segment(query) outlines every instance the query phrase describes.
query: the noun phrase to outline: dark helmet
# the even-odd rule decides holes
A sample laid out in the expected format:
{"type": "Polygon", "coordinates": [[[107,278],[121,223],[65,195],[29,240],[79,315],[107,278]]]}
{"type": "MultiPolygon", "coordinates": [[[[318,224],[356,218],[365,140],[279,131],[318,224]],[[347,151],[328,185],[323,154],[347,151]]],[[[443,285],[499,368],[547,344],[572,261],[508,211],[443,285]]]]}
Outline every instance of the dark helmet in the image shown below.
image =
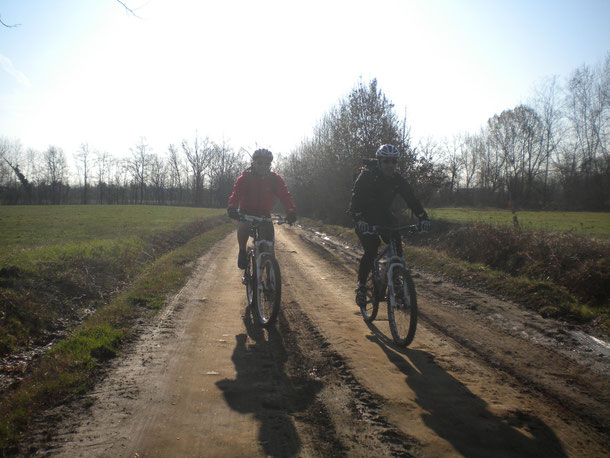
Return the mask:
{"type": "Polygon", "coordinates": [[[394,146],[389,144],[384,144],[379,147],[375,154],[376,158],[393,158],[398,159],[400,155],[400,153],[398,149],[394,146]]]}
{"type": "Polygon", "coordinates": [[[252,155],[252,160],[255,160],[259,158],[264,158],[270,161],[270,163],[273,159],[273,154],[267,149],[261,148],[263,149],[256,149],[252,155]]]}

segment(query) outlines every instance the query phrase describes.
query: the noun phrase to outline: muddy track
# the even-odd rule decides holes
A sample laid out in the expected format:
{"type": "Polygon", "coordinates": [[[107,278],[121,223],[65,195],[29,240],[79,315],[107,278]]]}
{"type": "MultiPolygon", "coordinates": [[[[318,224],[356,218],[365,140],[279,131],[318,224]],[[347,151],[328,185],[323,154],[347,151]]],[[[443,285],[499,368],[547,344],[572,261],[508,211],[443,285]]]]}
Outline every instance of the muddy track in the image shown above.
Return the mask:
{"type": "Polygon", "coordinates": [[[303,228],[277,229],[276,253],[282,270],[283,285],[282,312],[274,329],[264,331],[253,322],[235,262],[237,252],[233,233],[201,259],[191,280],[154,321],[140,324],[137,337],[111,365],[93,393],[40,417],[21,455],[60,456],[561,456],[605,456],[610,448],[609,419],[608,356],[603,342],[579,330],[529,314],[515,305],[456,286],[423,272],[415,273],[422,318],[414,343],[407,349],[398,348],[392,343],[383,308],[375,322],[366,326],[354,304],[353,291],[357,256],[341,242],[303,228]]]}
{"type": "MultiPolygon", "coordinates": [[[[600,340],[579,330],[573,325],[543,318],[515,304],[500,300],[487,294],[466,289],[427,273],[414,271],[415,281],[420,298],[422,322],[474,353],[489,365],[500,370],[515,379],[514,383],[540,393],[559,406],[566,407],[581,419],[602,432],[610,430],[610,407],[608,396],[610,392],[610,382],[609,347],[600,344],[600,340]]],[[[343,242],[331,238],[327,235],[308,230],[301,232],[300,237],[329,262],[355,275],[358,255],[343,242]]]]}

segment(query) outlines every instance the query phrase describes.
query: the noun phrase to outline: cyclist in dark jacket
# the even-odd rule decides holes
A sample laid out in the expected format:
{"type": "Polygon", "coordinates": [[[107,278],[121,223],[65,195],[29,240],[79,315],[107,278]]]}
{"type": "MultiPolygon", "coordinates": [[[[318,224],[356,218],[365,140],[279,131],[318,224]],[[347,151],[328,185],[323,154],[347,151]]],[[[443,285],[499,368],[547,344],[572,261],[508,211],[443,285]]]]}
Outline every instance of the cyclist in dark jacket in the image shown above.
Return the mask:
{"type": "MultiPolygon", "coordinates": [[[[358,277],[358,284],[356,290],[356,304],[363,308],[366,304],[366,290],[365,285],[368,274],[371,270],[381,242],[378,235],[366,234],[370,225],[391,226],[396,226],[398,223],[391,210],[391,206],[397,194],[401,196],[420,221],[423,229],[428,229],[430,223],[427,215],[421,204],[414,194],[409,184],[395,169],[400,153],[397,148],[392,145],[384,144],[376,152],[378,167],[362,171],[354,183],[349,213],[354,218],[356,231],[364,250],[359,266],[358,277]]],[[[397,238],[398,255],[402,257],[402,246],[399,235],[397,238]]]]}

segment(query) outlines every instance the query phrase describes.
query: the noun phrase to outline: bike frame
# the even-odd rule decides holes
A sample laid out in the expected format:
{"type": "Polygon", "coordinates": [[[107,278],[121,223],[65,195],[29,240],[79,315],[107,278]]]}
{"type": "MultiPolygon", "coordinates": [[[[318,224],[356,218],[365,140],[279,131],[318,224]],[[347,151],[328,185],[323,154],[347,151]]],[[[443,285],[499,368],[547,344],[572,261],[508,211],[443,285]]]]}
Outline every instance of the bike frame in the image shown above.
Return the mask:
{"type": "Polygon", "coordinates": [[[396,241],[392,236],[390,229],[398,231],[408,229],[412,231],[416,231],[418,230],[417,226],[406,226],[394,228],[388,228],[377,226],[372,226],[371,231],[364,232],[365,234],[380,235],[379,231],[388,230],[389,242],[383,251],[375,257],[373,271],[378,282],[380,282],[381,289],[387,285],[393,286],[391,281],[393,269],[397,266],[402,267],[406,267],[405,261],[403,257],[398,256],[397,252],[396,241]],[[385,258],[386,263],[385,278],[382,278],[380,268],[381,260],[385,258]]]}
{"type": "MultiPolygon", "coordinates": [[[[267,240],[260,238],[260,226],[264,223],[273,223],[275,220],[278,224],[282,224],[286,221],[282,218],[276,218],[261,216],[241,215],[240,219],[244,221],[248,221],[252,223],[250,234],[253,239],[255,261],[257,270],[260,273],[262,255],[265,253],[269,253],[274,258],[274,240],[267,240]]],[[[261,278],[257,276],[257,287],[261,287],[262,283],[261,278]]]]}
{"type": "Polygon", "coordinates": [[[399,345],[404,347],[411,343],[415,335],[417,322],[417,304],[415,288],[410,274],[403,257],[399,255],[399,247],[398,243],[402,243],[401,230],[408,229],[412,232],[418,232],[418,226],[391,227],[371,226],[370,230],[362,232],[368,235],[380,236],[387,244],[383,251],[374,258],[372,270],[367,278],[367,299],[366,304],[361,306],[361,313],[366,323],[371,323],[377,316],[379,304],[383,299],[387,302],[388,318],[390,329],[395,342],[399,345]],[[381,272],[381,265],[385,260],[385,272],[381,272]],[[372,277],[372,286],[368,283],[372,277]]]}
{"type": "Polygon", "coordinates": [[[396,266],[405,267],[405,259],[397,255],[397,252],[393,238],[383,251],[375,259],[374,263],[375,275],[379,281],[381,281],[383,285],[389,285],[393,268],[396,266]],[[386,265],[385,278],[382,278],[380,266],[383,258],[386,260],[386,265]]]}

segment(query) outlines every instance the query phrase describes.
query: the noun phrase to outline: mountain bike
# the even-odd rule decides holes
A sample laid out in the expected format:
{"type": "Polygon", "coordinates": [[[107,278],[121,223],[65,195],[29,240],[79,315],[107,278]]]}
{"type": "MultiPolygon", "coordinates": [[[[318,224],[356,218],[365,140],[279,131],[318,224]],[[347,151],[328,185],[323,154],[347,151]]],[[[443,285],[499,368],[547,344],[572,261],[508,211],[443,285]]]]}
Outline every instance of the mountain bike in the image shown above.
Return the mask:
{"type": "Polygon", "coordinates": [[[279,266],[274,253],[274,240],[267,240],[261,237],[261,226],[265,224],[273,224],[274,220],[278,225],[287,222],[284,218],[274,218],[263,216],[255,216],[240,214],[240,220],[251,222],[250,234],[254,243],[247,249],[247,265],[241,282],[245,285],[248,305],[255,311],[254,315],[261,326],[267,327],[274,323],[278,313],[281,301],[281,275],[279,266]]]}
{"type": "Polygon", "coordinates": [[[396,234],[406,230],[412,233],[421,231],[417,225],[394,227],[372,226],[363,234],[380,235],[385,240],[390,240],[385,249],[375,258],[372,270],[367,277],[366,292],[367,301],[365,306],[360,309],[365,322],[370,323],[376,318],[381,300],[386,299],[389,324],[394,341],[400,346],[406,347],[413,341],[416,330],[418,314],[416,291],[411,275],[405,264],[404,258],[398,256],[396,234]]]}

